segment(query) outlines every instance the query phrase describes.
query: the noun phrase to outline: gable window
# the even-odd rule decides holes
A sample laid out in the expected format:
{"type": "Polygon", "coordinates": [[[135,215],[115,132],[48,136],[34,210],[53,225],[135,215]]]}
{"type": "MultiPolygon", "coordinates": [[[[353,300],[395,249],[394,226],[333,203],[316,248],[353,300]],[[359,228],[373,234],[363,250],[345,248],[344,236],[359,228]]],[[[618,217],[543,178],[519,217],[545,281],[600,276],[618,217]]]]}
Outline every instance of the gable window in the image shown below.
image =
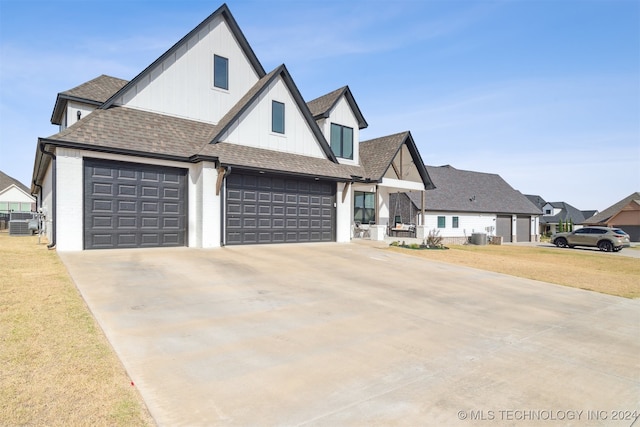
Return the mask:
{"type": "Polygon", "coordinates": [[[440,228],[445,228],[446,226],[446,221],[445,216],[438,216],[437,219],[437,227],[440,228]]]}
{"type": "Polygon", "coordinates": [[[545,215],[550,215],[551,213],[551,209],[546,209],[545,211],[545,215]]]}
{"type": "Polygon", "coordinates": [[[375,221],[375,193],[371,192],[354,191],[354,221],[364,224],[368,224],[375,221]]]}
{"type": "Polygon", "coordinates": [[[272,101],[272,132],[283,134],[285,133],[285,104],[277,101],[272,101]]]}
{"type": "Polygon", "coordinates": [[[333,153],[338,157],[349,159],[353,159],[353,130],[352,128],[331,123],[331,129],[330,142],[333,153]]]}
{"type": "Polygon", "coordinates": [[[228,90],[228,59],[214,54],[214,86],[223,89],[228,90]]]}
{"type": "Polygon", "coordinates": [[[453,217],[452,218],[452,228],[459,228],[459,217],[455,216],[453,217]]]}

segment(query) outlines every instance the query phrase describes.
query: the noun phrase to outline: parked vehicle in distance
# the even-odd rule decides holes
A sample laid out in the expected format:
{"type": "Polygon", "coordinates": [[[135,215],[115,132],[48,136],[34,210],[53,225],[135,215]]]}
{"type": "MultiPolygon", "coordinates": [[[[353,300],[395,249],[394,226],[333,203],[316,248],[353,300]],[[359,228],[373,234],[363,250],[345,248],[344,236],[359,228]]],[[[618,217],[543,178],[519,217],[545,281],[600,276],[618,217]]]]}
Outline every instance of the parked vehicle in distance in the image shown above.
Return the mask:
{"type": "Polygon", "coordinates": [[[624,247],[630,247],[630,239],[628,234],[619,228],[601,227],[585,227],[569,232],[556,233],[551,236],[551,242],[558,247],[567,247],[572,248],[576,246],[581,246],[596,247],[605,252],[619,251],[624,247]]]}

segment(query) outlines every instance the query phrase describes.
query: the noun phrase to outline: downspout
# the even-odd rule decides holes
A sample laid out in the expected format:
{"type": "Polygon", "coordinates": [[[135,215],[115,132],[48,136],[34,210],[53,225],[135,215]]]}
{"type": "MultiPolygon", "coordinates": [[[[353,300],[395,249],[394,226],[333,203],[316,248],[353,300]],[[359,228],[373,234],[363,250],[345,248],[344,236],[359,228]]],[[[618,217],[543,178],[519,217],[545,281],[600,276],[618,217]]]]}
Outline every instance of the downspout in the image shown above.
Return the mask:
{"type": "Polygon", "coordinates": [[[225,167],[221,166],[218,170],[219,176],[218,175],[217,192],[220,198],[220,246],[223,247],[225,246],[225,224],[226,220],[225,211],[225,207],[224,203],[226,194],[226,186],[223,184],[229,174],[230,175],[232,169],[230,165],[225,167]]]}
{"type": "MultiPolygon", "coordinates": [[[[57,180],[56,179],[57,172],[56,163],[56,155],[52,152],[46,151],[44,142],[39,142],[39,149],[43,155],[47,155],[51,157],[52,161],[52,201],[51,214],[52,222],[51,231],[52,241],[47,245],[48,249],[54,248],[56,244],[56,224],[57,220],[56,215],[56,204],[57,199],[56,195],[57,191],[56,184],[57,180]]],[[[41,191],[40,195],[41,202],[42,204],[42,187],[40,186],[41,191]]]]}

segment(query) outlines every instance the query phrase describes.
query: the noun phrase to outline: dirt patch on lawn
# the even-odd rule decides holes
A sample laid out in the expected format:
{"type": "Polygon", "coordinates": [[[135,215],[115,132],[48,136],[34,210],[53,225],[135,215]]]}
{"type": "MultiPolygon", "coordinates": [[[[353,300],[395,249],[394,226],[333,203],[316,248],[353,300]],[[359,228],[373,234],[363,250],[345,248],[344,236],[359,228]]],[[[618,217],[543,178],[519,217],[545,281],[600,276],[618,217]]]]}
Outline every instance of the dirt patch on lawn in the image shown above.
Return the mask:
{"type": "Polygon", "coordinates": [[[141,398],[67,273],[56,252],[48,249],[45,244],[38,244],[38,238],[10,236],[4,231],[0,236],[1,287],[0,292],[0,403],[0,425],[96,425],[145,426],[154,424],[141,398]]]}
{"type": "Polygon", "coordinates": [[[422,251],[392,247],[388,249],[428,259],[462,265],[500,273],[599,292],[629,298],[640,298],[640,260],[633,258],[622,257],[595,251],[591,251],[505,245],[469,246],[452,246],[446,251],[422,251]]]}

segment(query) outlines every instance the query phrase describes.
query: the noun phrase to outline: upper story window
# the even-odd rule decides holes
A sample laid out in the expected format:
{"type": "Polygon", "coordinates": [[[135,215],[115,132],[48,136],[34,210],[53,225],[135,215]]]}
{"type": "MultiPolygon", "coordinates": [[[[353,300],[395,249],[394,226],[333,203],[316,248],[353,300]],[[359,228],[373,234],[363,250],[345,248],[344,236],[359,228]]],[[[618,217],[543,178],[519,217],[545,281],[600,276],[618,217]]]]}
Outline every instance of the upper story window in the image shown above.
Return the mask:
{"type": "Polygon", "coordinates": [[[338,157],[349,159],[353,159],[353,130],[352,128],[332,123],[331,128],[330,142],[333,153],[338,157]]]}
{"type": "Polygon", "coordinates": [[[551,209],[545,209],[545,215],[550,215],[551,213],[551,209]]]}
{"type": "Polygon", "coordinates": [[[285,133],[285,104],[277,101],[272,101],[272,132],[283,134],[285,133]]]}
{"type": "Polygon", "coordinates": [[[214,86],[223,89],[228,90],[229,87],[228,82],[228,59],[214,54],[214,86]]]}

